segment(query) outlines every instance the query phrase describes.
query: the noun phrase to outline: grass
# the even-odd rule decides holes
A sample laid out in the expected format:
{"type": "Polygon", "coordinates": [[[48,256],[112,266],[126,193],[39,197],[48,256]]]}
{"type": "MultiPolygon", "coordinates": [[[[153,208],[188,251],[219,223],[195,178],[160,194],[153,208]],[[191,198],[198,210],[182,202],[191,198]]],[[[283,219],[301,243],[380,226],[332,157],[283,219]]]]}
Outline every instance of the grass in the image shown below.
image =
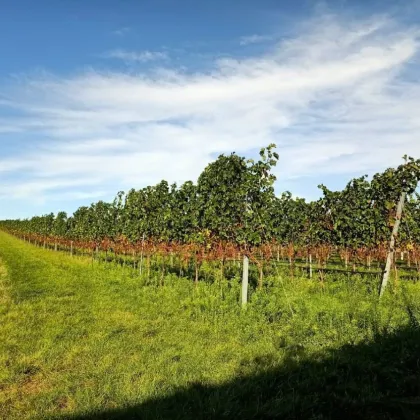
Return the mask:
{"type": "Polygon", "coordinates": [[[253,292],[247,310],[241,310],[238,303],[240,290],[239,275],[228,282],[211,283],[201,282],[195,288],[190,279],[167,275],[162,288],[140,277],[132,270],[37,248],[0,232],[0,419],[86,419],[137,418],[141,419],[278,418],[420,418],[420,335],[417,321],[420,317],[420,283],[401,282],[392,288],[381,303],[377,302],[377,285],[359,277],[338,277],[322,286],[316,279],[288,278],[286,273],[267,278],[263,290],[253,292]]]}

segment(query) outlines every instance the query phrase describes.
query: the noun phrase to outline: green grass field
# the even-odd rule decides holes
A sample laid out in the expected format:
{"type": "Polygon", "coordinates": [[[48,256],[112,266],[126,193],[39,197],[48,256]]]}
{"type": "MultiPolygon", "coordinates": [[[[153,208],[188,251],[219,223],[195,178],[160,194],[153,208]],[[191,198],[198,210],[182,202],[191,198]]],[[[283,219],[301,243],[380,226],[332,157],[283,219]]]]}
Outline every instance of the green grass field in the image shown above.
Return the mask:
{"type": "Polygon", "coordinates": [[[403,282],[393,286],[380,304],[377,300],[377,284],[357,277],[339,277],[322,285],[316,279],[288,278],[286,273],[265,280],[266,287],[252,293],[247,310],[240,310],[239,302],[240,279],[212,284],[201,282],[195,288],[191,279],[167,276],[163,287],[150,285],[130,269],[38,248],[0,232],[0,418],[5,419],[214,419],[223,418],[258,419],[286,418],[295,419],[315,419],[344,418],[359,419],[420,418],[420,284],[403,282]]]}

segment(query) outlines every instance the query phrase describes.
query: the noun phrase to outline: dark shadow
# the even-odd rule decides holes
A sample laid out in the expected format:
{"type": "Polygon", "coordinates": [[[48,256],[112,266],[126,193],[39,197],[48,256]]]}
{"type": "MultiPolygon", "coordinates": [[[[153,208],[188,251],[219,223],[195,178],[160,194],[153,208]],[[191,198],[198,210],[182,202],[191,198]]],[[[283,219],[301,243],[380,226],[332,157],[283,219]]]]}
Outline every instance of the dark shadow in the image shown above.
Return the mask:
{"type": "Polygon", "coordinates": [[[242,361],[235,380],[220,386],[213,386],[197,383],[190,384],[187,388],[178,390],[170,396],[144,402],[136,405],[71,416],[54,417],[78,420],[101,419],[181,419],[185,420],[214,419],[353,419],[420,419],[420,328],[412,324],[392,334],[378,335],[374,341],[320,353],[319,357],[306,358],[303,345],[288,346],[281,340],[275,344],[278,351],[284,353],[284,363],[276,367],[272,356],[261,357],[242,361]]]}

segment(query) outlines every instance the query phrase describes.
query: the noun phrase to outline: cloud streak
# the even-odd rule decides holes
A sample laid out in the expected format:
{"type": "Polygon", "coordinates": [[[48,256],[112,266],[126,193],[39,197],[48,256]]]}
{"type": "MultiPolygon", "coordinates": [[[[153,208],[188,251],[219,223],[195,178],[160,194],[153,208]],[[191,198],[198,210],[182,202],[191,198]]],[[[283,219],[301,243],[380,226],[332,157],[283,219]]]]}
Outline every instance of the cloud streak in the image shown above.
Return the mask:
{"type": "Polygon", "coordinates": [[[137,52],[133,51],[126,51],[121,49],[117,49],[104,53],[103,58],[118,59],[128,62],[146,62],[158,60],[164,60],[169,58],[166,52],[150,51],[149,50],[137,52]]]}
{"type": "Polygon", "coordinates": [[[263,35],[253,34],[254,35],[245,36],[241,37],[239,41],[240,45],[245,46],[251,44],[259,43],[272,40],[272,36],[267,35],[263,35]]]}
{"type": "Polygon", "coordinates": [[[122,27],[118,29],[117,29],[112,32],[114,35],[119,36],[121,37],[125,35],[131,31],[131,28],[129,27],[122,27]]]}
{"type": "Polygon", "coordinates": [[[1,89],[0,94],[20,110],[20,115],[7,122],[7,129],[44,139],[31,151],[23,149],[7,157],[0,158],[0,173],[3,179],[0,195],[22,199],[36,193],[41,196],[68,194],[82,197],[90,191],[114,191],[147,185],[163,179],[179,182],[196,178],[205,165],[220,153],[238,152],[248,154],[272,142],[277,143],[281,160],[276,171],[280,181],[318,175],[348,175],[375,171],[398,163],[403,153],[420,156],[419,127],[420,85],[415,69],[419,51],[418,28],[407,28],[390,19],[381,18],[355,22],[329,16],[302,25],[295,36],[277,44],[268,53],[238,59],[233,57],[215,61],[213,67],[199,72],[180,71],[175,68],[138,74],[90,71],[70,77],[48,76],[26,80],[18,85],[1,89]]]}

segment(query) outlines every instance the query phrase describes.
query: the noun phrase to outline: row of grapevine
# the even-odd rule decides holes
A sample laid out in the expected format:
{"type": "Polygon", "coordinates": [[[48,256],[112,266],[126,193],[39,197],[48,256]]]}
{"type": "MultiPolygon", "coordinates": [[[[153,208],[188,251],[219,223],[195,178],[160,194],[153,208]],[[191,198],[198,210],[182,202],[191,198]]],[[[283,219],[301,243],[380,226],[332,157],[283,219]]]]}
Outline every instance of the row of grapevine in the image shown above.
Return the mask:
{"type": "Polygon", "coordinates": [[[89,249],[93,252],[105,251],[118,255],[132,255],[136,261],[141,260],[140,270],[144,260],[152,255],[196,261],[196,281],[200,263],[205,260],[221,261],[221,271],[225,261],[238,259],[242,254],[249,257],[260,267],[260,286],[262,282],[263,265],[266,261],[286,259],[291,266],[297,261],[309,262],[312,276],[312,259],[321,267],[338,255],[346,266],[360,264],[370,267],[373,262],[383,263],[386,258],[388,241],[394,224],[397,204],[403,191],[408,196],[398,242],[399,249],[407,255],[409,262],[418,263],[420,256],[420,202],[416,189],[420,176],[420,161],[408,157],[404,164],[375,175],[370,180],[365,176],[351,180],[342,191],[332,191],[320,184],[321,197],[317,201],[308,202],[301,198],[294,198],[289,191],[277,197],[274,191],[275,176],[271,173],[279,158],[274,144],[260,151],[259,161],[248,160],[233,153],[227,156],[223,155],[205,168],[196,183],[189,181],[179,186],[162,181],[156,185],[118,194],[112,203],[101,201],[78,209],[70,216],[63,212],[19,220],[7,220],[0,222],[0,228],[34,242],[69,248],[89,249]]]}

